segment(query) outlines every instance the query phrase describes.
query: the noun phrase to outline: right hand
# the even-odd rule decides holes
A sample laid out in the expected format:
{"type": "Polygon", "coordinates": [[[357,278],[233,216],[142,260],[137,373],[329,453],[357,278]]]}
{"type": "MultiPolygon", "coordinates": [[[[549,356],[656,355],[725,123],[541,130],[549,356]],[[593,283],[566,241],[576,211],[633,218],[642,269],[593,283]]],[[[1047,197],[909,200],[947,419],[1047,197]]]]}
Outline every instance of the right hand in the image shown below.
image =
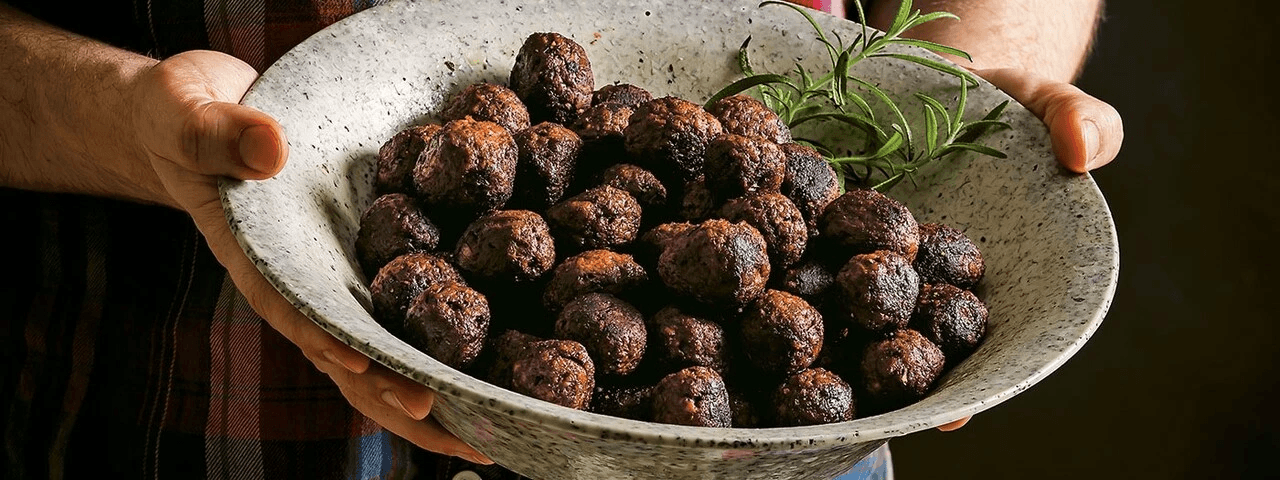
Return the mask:
{"type": "Polygon", "coordinates": [[[435,397],[434,391],[380,365],[330,335],[298,311],[271,286],[244,253],[230,231],[219,198],[217,178],[223,175],[248,180],[267,179],[280,171],[287,158],[287,145],[282,127],[267,114],[238,104],[258,74],[244,62],[220,52],[192,51],[176,55],[156,64],[137,78],[132,91],[133,122],[138,143],[174,204],[191,215],[212,251],[257,313],[298,348],[318,369],[329,375],[353,407],[385,428],[427,450],[466,459],[476,463],[493,463],[428,417],[435,397]]]}

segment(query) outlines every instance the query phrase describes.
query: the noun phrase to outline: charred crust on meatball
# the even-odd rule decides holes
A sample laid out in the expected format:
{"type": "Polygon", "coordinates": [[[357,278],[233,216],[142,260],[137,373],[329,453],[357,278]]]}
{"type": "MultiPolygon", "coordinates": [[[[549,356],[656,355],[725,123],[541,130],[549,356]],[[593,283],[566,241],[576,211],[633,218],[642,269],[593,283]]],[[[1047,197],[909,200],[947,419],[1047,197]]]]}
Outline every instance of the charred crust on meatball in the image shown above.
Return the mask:
{"type": "Polygon", "coordinates": [[[528,128],[530,124],[529,114],[525,106],[513,91],[505,86],[488,83],[470,84],[448,100],[440,113],[441,120],[446,122],[470,117],[476,120],[494,122],[513,133],[528,128]]]}
{"type": "Polygon", "coordinates": [[[517,54],[509,78],[509,86],[526,105],[532,122],[550,121],[564,125],[571,125],[582,111],[589,107],[594,93],[594,78],[588,57],[583,47],[571,39],[557,33],[535,33],[527,37],[517,54]]]}

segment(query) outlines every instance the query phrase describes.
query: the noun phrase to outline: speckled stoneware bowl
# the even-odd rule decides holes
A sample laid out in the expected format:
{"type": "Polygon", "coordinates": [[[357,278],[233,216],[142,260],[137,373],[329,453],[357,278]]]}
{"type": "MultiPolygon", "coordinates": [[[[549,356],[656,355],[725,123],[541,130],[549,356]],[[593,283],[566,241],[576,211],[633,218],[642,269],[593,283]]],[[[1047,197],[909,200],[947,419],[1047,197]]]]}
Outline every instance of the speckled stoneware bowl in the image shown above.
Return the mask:
{"type": "MultiPolygon", "coordinates": [[[[1100,324],[1113,295],[1118,268],[1117,240],[1105,200],[1090,177],[1068,173],[1057,166],[1043,125],[1022,107],[1013,104],[1004,118],[1014,127],[990,139],[1009,159],[969,156],[892,192],[924,221],[944,221],[963,230],[984,249],[988,272],[978,292],[990,307],[990,332],[978,351],[943,377],[932,394],[914,405],[882,415],[831,425],[778,429],[713,429],[651,424],[571,410],[509,392],[444,366],[389,334],[372,319],[366,279],[358,271],[352,244],[363,208],[370,205],[376,150],[399,129],[430,120],[447,95],[477,81],[505,82],[517,49],[531,32],[557,31],[579,41],[590,55],[597,86],[618,81],[644,86],[657,95],[675,94],[699,102],[738,77],[733,54],[750,35],[757,69],[780,73],[798,61],[817,69],[827,61],[804,18],[782,7],[757,8],[757,1],[679,2],[513,0],[504,2],[469,2],[464,10],[436,0],[388,4],[353,16],[308,39],[266,71],[243,101],[277,117],[290,137],[290,164],[274,180],[223,183],[226,214],[243,246],[269,280],[303,312],[334,335],[382,363],[441,392],[433,414],[448,429],[504,466],[535,479],[653,478],[832,478],[891,438],[931,428],[993,407],[1043,379],[1076,352],[1100,324]]],[[[903,99],[906,108],[919,109],[909,92],[923,91],[954,100],[954,79],[895,60],[861,63],[856,71],[903,99]]],[[[1008,97],[986,84],[970,93],[971,116],[986,111],[1008,97]]],[[[859,29],[852,23],[818,13],[819,23],[848,39],[859,29]]]]}

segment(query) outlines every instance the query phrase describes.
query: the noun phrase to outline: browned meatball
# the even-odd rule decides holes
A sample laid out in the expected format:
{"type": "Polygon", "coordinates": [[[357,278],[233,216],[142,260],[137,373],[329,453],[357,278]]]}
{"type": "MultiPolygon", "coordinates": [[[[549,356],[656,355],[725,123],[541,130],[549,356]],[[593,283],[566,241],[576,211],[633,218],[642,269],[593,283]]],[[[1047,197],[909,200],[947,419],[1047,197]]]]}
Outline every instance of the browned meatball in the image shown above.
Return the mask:
{"type": "Polygon", "coordinates": [[[759,138],[730,134],[726,134],[715,138],[707,145],[705,179],[708,186],[718,198],[731,198],[759,192],[779,192],[785,175],[786,163],[782,151],[776,144],[759,138]]]}
{"type": "Polygon", "coordinates": [[[813,303],[823,298],[835,281],[835,276],[823,263],[815,261],[805,261],[786,270],[779,289],[799,296],[813,303]]]}
{"type": "Polygon", "coordinates": [[[601,249],[583,252],[567,258],[555,267],[547,284],[542,303],[549,309],[557,311],[576,297],[589,293],[597,292],[618,295],[634,289],[649,280],[647,271],[629,255],[601,249]]]}
{"type": "Polygon", "coordinates": [[[830,164],[814,149],[794,143],[786,143],[780,145],[786,159],[786,170],[781,188],[781,192],[793,201],[806,220],[812,237],[817,235],[820,217],[825,208],[840,195],[838,175],[830,164]]]}
{"type": "Polygon", "coordinates": [[[919,233],[917,221],[905,205],[883,194],[870,190],[850,190],[830,203],[821,215],[820,228],[823,234],[850,248],[853,253],[868,253],[880,250],[892,250],[903,256],[910,262],[914,260],[918,249],[919,233]]]}
{"type": "Polygon", "coordinates": [[[962,232],[948,225],[935,223],[928,223],[919,225],[919,248],[914,264],[923,281],[927,283],[948,283],[964,289],[971,289],[978,284],[985,272],[985,263],[982,255],[977,246],[962,232]]]}
{"type": "Polygon", "coordinates": [[[931,389],[943,370],[945,360],[943,352],[934,344],[915,330],[901,329],[890,334],[888,338],[873,342],[866,347],[861,364],[861,371],[866,398],[876,411],[885,411],[901,407],[923,398],[931,389]]]}
{"type": "Polygon", "coordinates": [[[822,315],[800,297],[777,290],[767,290],[759,298],[744,310],[740,332],[744,352],[752,365],[764,372],[787,374],[797,372],[810,366],[819,354],[823,343],[824,327],[822,315]]]}
{"type": "Polygon", "coordinates": [[[698,225],[669,242],[659,258],[658,272],[665,285],[675,293],[693,298],[708,305],[728,307],[742,306],[756,299],[764,290],[770,271],[767,247],[761,234],[745,222],[733,223],[723,220],[713,219],[698,225]]]}
{"type": "Polygon", "coordinates": [[[490,321],[489,301],[480,292],[457,282],[447,282],[429,286],[413,300],[406,314],[405,327],[405,341],[441,362],[456,369],[466,368],[478,357],[486,340],[490,321]]]}
{"type": "Polygon", "coordinates": [[[468,226],[458,241],[455,252],[457,265],[466,272],[484,280],[503,283],[514,282],[527,282],[538,278],[553,267],[556,259],[553,239],[546,223],[537,213],[526,210],[498,210],[482,216],[468,226]]]}
{"type": "Polygon", "coordinates": [[[467,86],[451,98],[444,106],[440,114],[441,120],[446,122],[465,118],[469,116],[476,120],[495,122],[513,134],[530,126],[530,120],[528,111],[515,92],[505,86],[487,83],[479,83],[467,86]]]}
{"type": "Polygon", "coordinates": [[[694,103],[674,97],[663,97],[641,104],[636,108],[624,133],[625,149],[638,160],[641,166],[649,169],[666,182],[677,182],[694,180],[703,174],[704,160],[708,143],[724,131],[715,117],[694,103]]]}
{"type": "Polygon", "coordinates": [[[375,185],[376,192],[380,195],[390,193],[409,193],[414,191],[412,173],[422,151],[431,137],[441,129],[440,125],[424,125],[410,127],[399,132],[383,144],[379,149],[375,185]]]}
{"type": "Polygon", "coordinates": [[[842,378],[834,373],[821,368],[810,368],[791,375],[779,387],[774,396],[778,426],[788,427],[797,426],[818,425],[852,420],[855,416],[856,400],[851,386],[842,378]]]}
{"type": "Polygon", "coordinates": [[[906,259],[893,251],[879,251],[874,253],[857,255],[851,258],[840,271],[836,280],[841,296],[840,301],[851,322],[868,331],[884,332],[905,327],[916,304],[920,290],[919,277],[906,259]]]}
{"type": "Polygon", "coordinates": [[[629,243],[635,239],[639,231],[642,211],[639,203],[626,191],[609,186],[600,186],[586,191],[552,206],[545,214],[557,239],[572,250],[618,247],[629,243]]]}
{"type": "Polygon", "coordinates": [[[704,177],[683,183],[680,193],[677,217],[681,220],[691,222],[698,222],[708,219],[716,210],[719,204],[718,198],[706,183],[704,177]]]}
{"type": "Polygon", "coordinates": [[[760,138],[778,144],[791,142],[792,138],[790,129],[783,123],[776,113],[771,110],[760,101],[747,95],[739,94],[720,99],[708,108],[709,113],[715,115],[727,133],[760,138]]]}
{"type": "Polygon", "coordinates": [[[617,164],[606,169],[601,176],[601,184],[621,189],[629,193],[645,208],[657,208],[665,205],[667,198],[667,190],[654,174],[640,167],[629,164],[617,164]]]}
{"type": "Polygon", "coordinates": [[[798,261],[804,253],[808,238],[808,234],[803,215],[788,198],[778,193],[770,192],[753,194],[728,201],[720,210],[721,217],[731,221],[744,221],[759,231],[768,246],[769,257],[775,270],[782,270],[798,261]]]}
{"type": "Polygon", "coordinates": [[[569,340],[544,340],[530,344],[524,354],[514,362],[512,369],[512,390],[527,396],[574,409],[585,410],[589,407],[595,384],[595,368],[592,360],[582,344],[569,340]]]}
{"type": "Polygon", "coordinates": [[[571,125],[580,113],[590,105],[594,89],[594,79],[590,63],[585,50],[573,40],[556,33],[534,33],[527,38],[517,54],[508,83],[527,107],[532,122],[550,121],[564,125],[571,125]]]}
{"type": "Polygon", "coordinates": [[[511,385],[514,363],[528,351],[531,345],[545,339],[515,330],[506,330],[498,335],[489,337],[485,350],[489,351],[488,355],[492,355],[485,380],[499,387],[511,389],[511,385]]]}
{"type": "Polygon", "coordinates": [[[414,252],[397,257],[382,267],[372,281],[370,287],[375,317],[386,328],[396,334],[402,333],[405,314],[411,301],[430,285],[452,282],[461,282],[462,278],[453,267],[442,257],[422,252],[414,252]]]}
{"type": "Polygon", "coordinates": [[[731,426],[731,412],[726,388],[722,378],[712,369],[696,366],[687,368],[665,376],[656,386],[653,393],[653,421],[659,423],[694,426],[727,428],[731,426]]]}
{"type": "Polygon", "coordinates": [[[592,105],[598,105],[608,103],[614,103],[634,107],[646,102],[652,100],[652,95],[646,90],[640,87],[630,84],[610,84],[600,88],[593,94],[592,105]]]}
{"type": "Polygon", "coordinates": [[[496,123],[463,119],[447,123],[422,153],[413,173],[415,186],[426,203],[432,208],[461,215],[473,215],[500,208],[512,195],[518,151],[512,136],[496,123]]]}
{"type": "Polygon", "coordinates": [[[657,312],[651,320],[649,328],[650,354],[669,370],[676,370],[692,366],[705,366],[723,374],[729,365],[730,357],[730,348],[724,327],[714,320],[689,314],[674,306],[668,306],[657,312]]]}
{"type": "Polygon", "coordinates": [[[635,110],[632,106],[616,103],[605,103],[590,107],[581,114],[573,125],[573,129],[583,140],[584,144],[579,167],[579,177],[584,182],[608,166],[619,162],[626,157],[624,142],[624,133],[635,110]]]}
{"type": "Polygon", "coordinates": [[[682,222],[672,222],[660,224],[649,229],[642,234],[633,245],[633,250],[636,260],[648,269],[656,271],[659,257],[669,241],[693,227],[693,224],[682,222]]]}
{"type": "Polygon", "coordinates": [[[977,346],[985,334],[988,315],[988,310],[981,300],[971,292],[949,284],[926,284],[922,287],[917,305],[912,315],[910,326],[941,348],[950,363],[957,363],[967,357],[977,346]]]}
{"type": "Polygon", "coordinates": [[[514,139],[518,149],[518,157],[512,203],[521,207],[539,211],[561,200],[575,177],[575,169],[583,143],[581,138],[574,132],[560,125],[548,122],[543,122],[515,134],[514,139]]]}
{"type": "Polygon", "coordinates": [[[576,298],[564,306],[556,320],[555,331],[557,337],[576,341],[583,344],[594,361],[598,374],[623,377],[634,371],[645,353],[647,336],[643,315],[632,305],[609,294],[589,293],[576,298]]]}
{"type": "Polygon", "coordinates": [[[356,253],[364,273],[368,276],[373,276],[385,264],[398,256],[415,251],[429,251],[435,248],[440,240],[440,231],[422,212],[411,198],[401,192],[381,196],[363,213],[355,242],[356,253]]]}
{"type": "Polygon", "coordinates": [[[618,386],[598,387],[593,395],[590,411],[601,414],[641,421],[647,421],[651,416],[652,395],[655,385],[643,385],[641,386],[618,386]]]}

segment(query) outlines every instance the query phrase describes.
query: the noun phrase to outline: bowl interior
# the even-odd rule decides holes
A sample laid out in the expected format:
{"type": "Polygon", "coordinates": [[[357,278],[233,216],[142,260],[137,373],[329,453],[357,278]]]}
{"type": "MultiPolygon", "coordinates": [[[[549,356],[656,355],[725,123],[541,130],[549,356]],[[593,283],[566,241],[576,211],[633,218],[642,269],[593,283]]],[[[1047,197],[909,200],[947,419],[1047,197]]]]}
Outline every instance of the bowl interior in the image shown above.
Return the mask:
{"type": "MultiPolygon", "coordinates": [[[[1006,160],[970,155],[950,161],[889,193],[908,205],[922,222],[939,221],[958,227],[979,244],[987,261],[987,273],[979,292],[991,311],[987,339],[969,359],[952,369],[928,398],[898,411],[838,424],[784,429],[711,429],[650,424],[571,410],[510,393],[445,366],[389,334],[373,320],[366,280],[358,271],[353,244],[360,215],[370,202],[378,146],[400,129],[431,120],[444,98],[478,80],[504,83],[518,49],[530,32],[555,31],[573,38],[589,52],[597,86],[615,82],[634,83],[660,95],[677,95],[699,103],[739,76],[735,62],[736,49],[750,36],[752,59],[758,71],[784,72],[799,62],[816,71],[829,64],[809,25],[800,16],[779,7],[758,8],[755,1],[673,2],[657,7],[619,1],[518,1],[473,3],[463,15],[441,2],[395,2],[350,17],[306,40],[265,72],[242,101],[275,116],[288,132],[291,154],[288,165],[275,179],[257,182],[225,181],[221,185],[226,215],[243,247],[267,278],[300,310],[338,338],[380,362],[454,399],[514,411],[539,422],[560,422],[607,436],[623,434],[655,443],[679,439],[721,444],[740,440],[767,447],[804,439],[816,443],[882,439],[926,429],[990,408],[1034,384],[1068,359],[1101,323],[1114,291],[1119,259],[1115,231],[1103,196],[1088,175],[1071,175],[1057,166],[1044,125],[1018,104],[1012,104],[1003,118],[1014,127],[990,137],[989,144],[1009,155],[1006,160]]],[[[863,62],[854,69],[913,109],[923,108],[910,95],[919,90],[953,102],[957,92],[953,79],[910,63],[888,60],[863,62]]],[[[969,118],[974,118],[1009,98],[986,83],[969,93],[969,118]]],[[[862,31],[855,23],[815,13],[823,27],[849,40],[862,31]]]]}

